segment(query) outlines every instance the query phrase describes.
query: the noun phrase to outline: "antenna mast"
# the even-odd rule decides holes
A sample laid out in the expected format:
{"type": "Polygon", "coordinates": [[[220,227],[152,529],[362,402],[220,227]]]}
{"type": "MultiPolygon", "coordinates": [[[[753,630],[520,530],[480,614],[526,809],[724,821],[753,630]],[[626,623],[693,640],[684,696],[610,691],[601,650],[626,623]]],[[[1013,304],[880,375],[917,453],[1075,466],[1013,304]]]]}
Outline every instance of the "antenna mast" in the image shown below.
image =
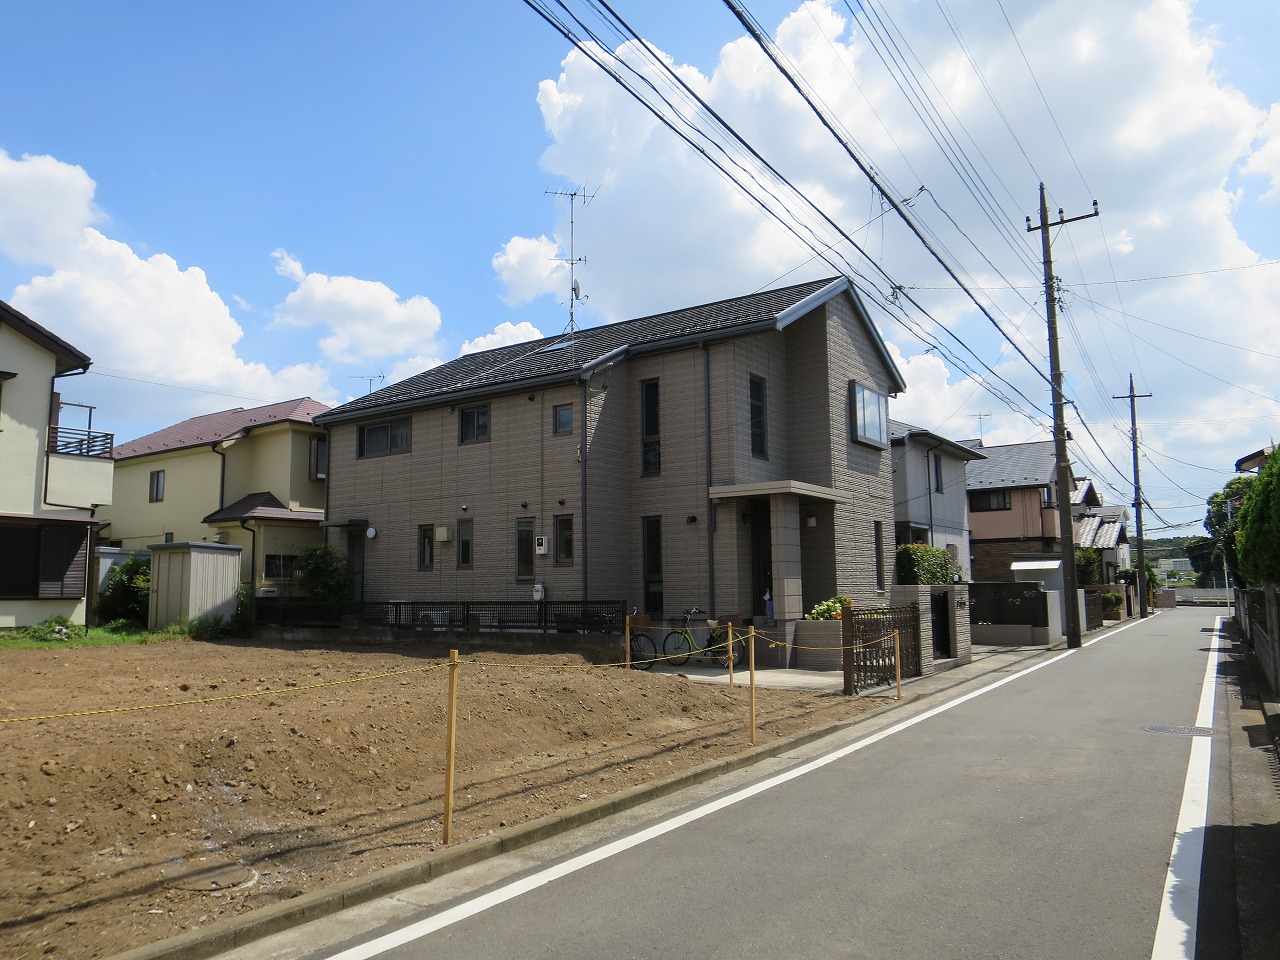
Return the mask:
{"type": "Polygon", "coordinates": [[[575,205],[580,198],[584,208],[594,198],[595,193],[587,194],[585,186],[568,191],[561,189],[543,191],[547,194],[568,198],[570,202],[570,247],[569,256],[552,258],[552,260],[569,264],[570,285],[569,308],[569,322],[565,332],[572,333],[576,332],[575,314],[575,301],[579,299],[589,299],[581,295],[580,288],[574,276],[576,264],[587,261],[585,257],[576,257],[574,249],[575,205]]]}

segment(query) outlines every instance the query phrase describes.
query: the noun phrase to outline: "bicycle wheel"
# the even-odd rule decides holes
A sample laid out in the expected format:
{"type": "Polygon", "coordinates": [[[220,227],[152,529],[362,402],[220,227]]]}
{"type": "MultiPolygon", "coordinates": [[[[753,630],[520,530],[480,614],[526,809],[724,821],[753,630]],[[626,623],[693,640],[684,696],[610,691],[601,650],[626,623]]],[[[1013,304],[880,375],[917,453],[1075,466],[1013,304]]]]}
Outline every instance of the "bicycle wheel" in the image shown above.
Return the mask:
{"type": "Polygon", "coordinates": [[[736,667],[741,666],[746,657],[747,644],[744,638],[738,637],[733,641],[732,648],[732,653],[733,665],[736,667]]]}
{"type": "Polygon", "coordinates": [[[675,666],[683,666],[688,662],[693,652],[691,640],[688,634],[682,631],[671,631],[666,636],[663,647],[663,655],[669,663],[675,666]]]}
{"type": "Polygon", "coordinates": [[[631,669],[647,670],[651,669],[657,657],[657,652],[652,638],[644,633],[632,633],[630,640],[631,654],[631,669]]]}
{"type": "Polygon", "coordinates": [[[731,658],[731,650],[728,642],[724,634],[717,629],[709,634],[705,651],[706,655],[722,668],[728,668],[731,658]]]}

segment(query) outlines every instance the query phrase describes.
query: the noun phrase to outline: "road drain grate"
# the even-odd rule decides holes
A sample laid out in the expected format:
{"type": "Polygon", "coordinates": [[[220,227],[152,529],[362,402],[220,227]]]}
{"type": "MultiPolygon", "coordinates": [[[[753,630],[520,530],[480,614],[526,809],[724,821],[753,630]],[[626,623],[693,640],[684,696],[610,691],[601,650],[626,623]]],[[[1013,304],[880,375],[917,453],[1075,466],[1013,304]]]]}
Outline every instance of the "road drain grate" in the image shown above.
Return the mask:
{"type": "Polygon", "coordinates": [[[1213,736],[1216,731],[1210,727],[1170,725],[1149,725],[1142,728],[1145,732],[1177,736],[1213,736]]]}

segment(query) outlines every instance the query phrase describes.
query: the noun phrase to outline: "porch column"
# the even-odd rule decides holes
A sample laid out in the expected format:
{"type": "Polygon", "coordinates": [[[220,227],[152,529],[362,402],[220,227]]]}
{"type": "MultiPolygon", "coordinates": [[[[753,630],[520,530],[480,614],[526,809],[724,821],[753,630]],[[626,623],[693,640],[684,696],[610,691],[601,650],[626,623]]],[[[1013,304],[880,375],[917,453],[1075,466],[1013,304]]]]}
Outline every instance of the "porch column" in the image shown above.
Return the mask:
{"type": "Polygon", "coordinates": [[[772,595],[774,604],[774,618],[780,621],[798,620],[804,617],[801,563],[799,497],[787,494],[770,494],[770,502],[772,595]]]}

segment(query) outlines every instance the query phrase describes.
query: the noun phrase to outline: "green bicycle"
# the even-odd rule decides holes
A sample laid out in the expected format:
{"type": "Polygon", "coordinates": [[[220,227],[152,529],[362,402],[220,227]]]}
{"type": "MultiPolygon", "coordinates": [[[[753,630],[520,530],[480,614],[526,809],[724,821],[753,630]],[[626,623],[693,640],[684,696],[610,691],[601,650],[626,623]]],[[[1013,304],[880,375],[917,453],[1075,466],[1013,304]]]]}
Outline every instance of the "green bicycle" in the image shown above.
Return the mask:
{"type": "Polygon", "coordinates": [[[713,661],[724,667],[740,665],[746,650],[746,637],[733,631],[732,626],[721,625],[716,620],[706,619],[707,627],[706,643],[699,643],[695,635],[700,629],[689,626],[694,617],[705,618],[707,613],[695,607],[684,611],[684,623],[679,629],[673,630],[666,635],[663,646],[663,657],[674,666],[682,666],[695,656],[713,661]]]}

